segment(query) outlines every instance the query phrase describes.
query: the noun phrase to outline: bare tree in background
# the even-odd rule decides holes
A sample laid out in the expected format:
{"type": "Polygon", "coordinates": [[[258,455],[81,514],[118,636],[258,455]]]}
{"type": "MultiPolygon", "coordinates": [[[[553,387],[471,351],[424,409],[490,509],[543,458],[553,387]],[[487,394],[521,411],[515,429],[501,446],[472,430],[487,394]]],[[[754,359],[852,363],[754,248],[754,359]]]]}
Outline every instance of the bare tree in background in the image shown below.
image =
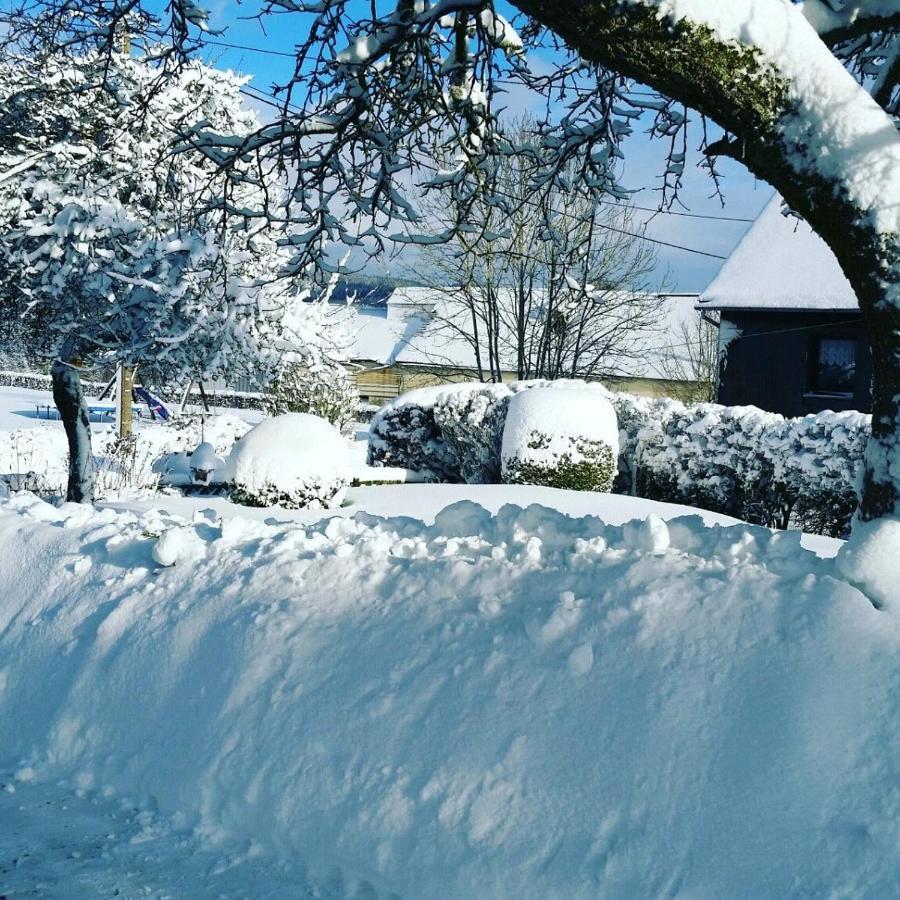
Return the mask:
{"type": "MultiPolygon", "coordinates": [[[[453,230],[453,210],[437,203],[425,204],[427,214],[441,232],[454,231],[447,243],[424,245],[418,274],[440,299],[432,315],[427,352],[439,357],[442,344],[462,344],[471,350],[481,381],[502,381],[504,373],[513,373],[517,379],[597,378],[621,375],[628,363],[641,354],[650,336],[657,337],[662,303],[658,290],[651,290],[650,277],[657,261],[654,246],[636,235],[634,217],[627,206],[608,206],[556,187],[532,202],[529,191],[542,148],[532,141],[533,156],[515,155],[505,158],[494,174],[491,192],[511,204],[509,211],[478,201],[470,209],[471,230],[453,230]]],[[[528,119],[516,123],[518,141],[525,146],[536,124],[528,119]]]]}
{"type": "Polygon", "coordinates": [[[703,317],[698,310],[688,321],[682,322],[662,352],[661,360],[658,366],[663,377],[673,382],[668,391],[669,395],[685,403],[712,402],[716,399],[718,358],[718,329],[716,324],[703,317]]]}

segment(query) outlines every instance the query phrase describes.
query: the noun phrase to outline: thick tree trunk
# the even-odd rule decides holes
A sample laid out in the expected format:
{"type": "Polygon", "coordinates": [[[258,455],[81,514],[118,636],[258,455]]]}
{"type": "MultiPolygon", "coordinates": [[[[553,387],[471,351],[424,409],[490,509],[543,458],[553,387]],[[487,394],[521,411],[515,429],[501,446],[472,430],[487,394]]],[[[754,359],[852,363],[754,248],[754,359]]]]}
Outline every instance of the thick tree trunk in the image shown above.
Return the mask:
{"type": "Polygon", "coordinates": [[[870,338],[873,369],[872,402],[872,432],[867,449],[865,474],[858,516],[864,521],[891,515],[900,515],[900,309],[895,305],[872,305],[864,306],[864,316],[870,338]]]}
{"type": "Polygon", "coordinates": [[[82,388],[79,370],[72,362],[74,355],[72,345],[68,341],[59,358],[54,363],[51,370],[54,399],[66,432],[69,452],[69,469],[66,499],[71,502],[93,503],[94,479],[90,424],[82,388]]]}
{"type": "MultiPolygon", "coordinates": [[[[709,151],[734,158],[778,190],[794,210],[803,215],[834,252],[857,295],[866,324],[873,355],[873,422],[861,495],[860,518],[865,521],[900,513],[900,235],[891,227],[878,231],[876,211],[859,201],[859,174],[873,164],[870,154],[876,149],[877,169],[888,172],[888,147],[900,159],[900,137],[886,113],[882,119],[870,105],[866,130],[850,134],[838,133],[838,142],[852,141],[843,148],[844,166],[834,166],[829,158],[818,159],[808,145],[825,142],[825,155],[831,156],[826,130],[845,120],[845,112],[838,106],[823,118],[822,109],[806,110],[804,97],[794,91],[788,70],[782,71],[780,57],[767,56],[757,47],[718,38],[712,27],[717,13],[710,5],[707,22],[673,17],[657,0],[634,0],[626,5],[616,0],[513,0],[514,4],[564,39],[584,57],[642,82],[710,117],[735,137],[719,143],[709,151]]],[[[753,14],[766,14],[785,25],[783,55],[809,51],[799,8],[791,9],[776,0],[759,0],[753,14]]],[[[847,73],[835,104],[874,105],[847,73]]],[[[900,201],[891,192],[892,179],[885,177],[885,192],[867,202],[881,207],[882,219],[889,222],[900,201]]],[[[816,64],[835,82],[830,52],[824,44],[816,64]]]]}

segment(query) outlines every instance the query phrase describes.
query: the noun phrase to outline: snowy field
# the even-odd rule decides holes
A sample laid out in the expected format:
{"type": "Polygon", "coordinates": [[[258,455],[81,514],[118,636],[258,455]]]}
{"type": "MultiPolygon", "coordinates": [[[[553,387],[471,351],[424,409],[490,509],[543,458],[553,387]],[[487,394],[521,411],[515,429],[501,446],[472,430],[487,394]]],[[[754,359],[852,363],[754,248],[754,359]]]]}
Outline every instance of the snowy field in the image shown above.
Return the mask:
{"type": "MultiPolygon", "coordinates": [[[[0,502],[0,553],[17,563],[0,568],[0,893],[8,897],[496,898],[897,896],[900,891],[900,694],[898,606],[879,610],[843,577],[835,560],[841,541],[753,527],[721,515],[636,498],[525,486],[407,484],[350,488],[343,507],[325,512],[240,507],[221,497],[133,493],[92,507],[50,504],[24,492],[0,502]]],[[[22,418],[28,392],[7,392],[4,416],[22,418]]]]}
{"type": "MultiPolygon", "coordinates": [[[[0,431],[13,431],[23,429],[37,429],[62,430],[53,401],[51,393],[47,391],[5,386],[0,386],[0,431]]],[[[228,408],[227,413],[236,415],[250,423],[257,423],[263,416],[258,410],[238,410],[228,408]]],[[[112,417],[96,415],[91,416],[92,429],[97,432],[105,432],[112,424],[112,417]]],[[[155,423],[148,418],[135,417],[134,423],[136,430],[155,427],[155,423]]],[[[111,407],[114,403],[108,398],[102,401],[94,397],[86,397],[89,406],[111,407]]],[[[213,407],[213,412],[219,412],[219,408],[213,407]]]]}

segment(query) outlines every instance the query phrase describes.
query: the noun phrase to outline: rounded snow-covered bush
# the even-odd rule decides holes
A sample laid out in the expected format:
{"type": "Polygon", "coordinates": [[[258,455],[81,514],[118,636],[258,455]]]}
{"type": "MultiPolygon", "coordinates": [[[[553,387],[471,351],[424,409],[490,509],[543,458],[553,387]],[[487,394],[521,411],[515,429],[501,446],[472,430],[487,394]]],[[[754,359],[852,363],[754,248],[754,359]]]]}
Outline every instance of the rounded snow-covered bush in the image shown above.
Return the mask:
{"type": "Polygon", "coordinates": [[[534,388],[515,394],[510,400],[503,433],[502,452],[502,474],[504,483],[536,484],[576,490],[609,492],[616,474],[619,436],[615,411],[602,389],[595,389],[587,385],[562,385],[534,388]]]}
{"type": "Polygon", "coordinates": [[[304,413],[292,413],[265,420],[253,428],[235,444],[222,471],[222,480],[231,486],[232,500],[252,507],[278,505],[291,508],[323,509],[339,505],[350,480],[349,446],[336,428],[323,419],[304,413]]]}

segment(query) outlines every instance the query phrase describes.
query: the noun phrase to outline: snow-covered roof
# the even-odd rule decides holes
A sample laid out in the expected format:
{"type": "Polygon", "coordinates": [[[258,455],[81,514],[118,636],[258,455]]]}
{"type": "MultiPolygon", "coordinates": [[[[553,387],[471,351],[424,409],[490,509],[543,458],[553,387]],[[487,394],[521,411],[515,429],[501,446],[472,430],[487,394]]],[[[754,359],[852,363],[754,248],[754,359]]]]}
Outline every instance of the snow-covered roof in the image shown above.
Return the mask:
{"type": "MultiPolygon", "coordinates": [[[[447,310],[448,303],[446,293],[425,288],[398,288],[383,307],[351,306],[349,328],[352,340],[347,353],[350,359],[388,365],[441,366],[456,369],[476,369],[478,364],[473,346],[450,324],[455,316],[447,310]]],[[[663,378],[662,360],[671,353],[670,346],[683,344],[682,323],[688,323],[694,317],[698,296],[694,294],[665,294],[658,327],[645,331],[627,356],[607,360],[608,367],[622,377],[639,378],[663,378]]]]}
{"type": "Polygon", "coordinates": [[[781,214],[782,198],[776,193],[749,229],[700,298],[700,306],[715,309],[737,309],[844,310],[858,309],[857,298],[831,250],[804,220],[781,214]]]}

